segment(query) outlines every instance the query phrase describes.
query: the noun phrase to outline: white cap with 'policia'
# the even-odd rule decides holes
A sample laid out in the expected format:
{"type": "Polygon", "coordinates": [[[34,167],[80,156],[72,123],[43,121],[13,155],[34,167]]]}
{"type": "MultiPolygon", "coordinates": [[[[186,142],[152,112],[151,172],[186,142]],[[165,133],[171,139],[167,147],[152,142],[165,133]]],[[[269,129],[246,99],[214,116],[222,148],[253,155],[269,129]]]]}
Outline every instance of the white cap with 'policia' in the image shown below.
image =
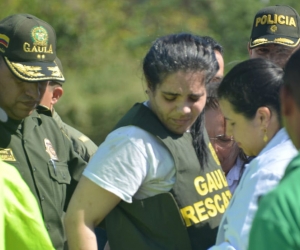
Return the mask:
{"type": "Polygon", "coordinates": [[[262,9],[257,12],[253,23],[252,30],[250,38],[249,47],[253,48],[260,45],[265,44],[273,43],[291,47],[295,47],[299,44],[300,40],[300,19],[299,15],[296,10],[289,6],[281,5],[276,5],[274,6],[270,6],[262,9]]]}
{"type": "Polygon", "coordinates": [[[46,81],[64,82],[65,78],[55,62],[56,56],[56,35],[54,29],[46,22],[30,14],[15,14],[0,20],[0,55],[2,55],[8,67],[14,75],[22,80],[31,82],[46,81]]]}

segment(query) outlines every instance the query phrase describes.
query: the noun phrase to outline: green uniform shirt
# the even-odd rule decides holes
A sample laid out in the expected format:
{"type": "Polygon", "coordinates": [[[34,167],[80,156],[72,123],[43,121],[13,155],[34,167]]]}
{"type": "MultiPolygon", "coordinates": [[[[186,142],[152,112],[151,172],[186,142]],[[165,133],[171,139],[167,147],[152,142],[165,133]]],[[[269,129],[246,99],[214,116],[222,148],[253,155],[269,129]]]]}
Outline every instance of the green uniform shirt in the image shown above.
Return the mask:
{"type": "Polygon", "coordinates": [[[277,250],[291,250],[300,249],[300,187],[299,183],[300,177],[300,154],[298,154],[291,162],[286,169],[285,174],[278,186],[260,200],[258,209],[255,217],[253,221],[252,228],[250,233],[249,250],[263,250],[268,249],[277,250]]]}
{"type": "Polygon", "coordinates": [[[27,185],[21,177],[18,171],[13,167],[0,160],[0,250],[18,249],[27,250],[40,249],[47,250],[54,249],[46,229],[36,200],[27,185]]]}
{"type": "Polygon", "coordinates": [[[98,146],[89,138],[74,128],[63,122],[61,118],[58,114],[54,109],[53,109],[52,113],[47,107],[39,105],[37,109],[38,113],[47,115],[48,116],[52,116],[53,118],[57,123],[59,127],[71,140],[73,144],[74,149],[87,163],[93,155],[94,155],[98,148],[98,146]]]}
{"type": "Polygon", "coordinates": [[[56,123],[52,118],[38,113],[35,111],[29,116],[22,121],[14,121],[9,119],[7,123],[0,123],[0,157],[5,161],[16,167],[38,201],[45,224],[55,249],[63,249],[65,239],[62,220],[63,212],[66,207],[80,177],[82,172],[86,165],[86,163],[73,149],[71,141],[61,132],[56,123]]]}
{"type": "Polygon", "coordinates": [[[93,155],[94,155],[98,148],[96,144],[89,138],[83,134],[79,131],[63,122],[58,114],[54,109],[52,114],[53,118],[61,129],[72,141],[74,149],[87,163],[93,155]]]}

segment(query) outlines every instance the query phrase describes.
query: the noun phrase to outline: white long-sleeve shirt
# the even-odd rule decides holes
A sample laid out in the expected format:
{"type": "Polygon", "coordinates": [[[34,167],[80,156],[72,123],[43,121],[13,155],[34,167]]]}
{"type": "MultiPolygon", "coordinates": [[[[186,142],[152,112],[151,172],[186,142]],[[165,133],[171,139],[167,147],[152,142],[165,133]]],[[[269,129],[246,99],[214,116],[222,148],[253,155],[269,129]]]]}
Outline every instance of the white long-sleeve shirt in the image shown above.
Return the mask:
{"type": "Polygon", "coordinates": [[[256,158],[253,159],[250,163],[245,166],[245,170],[241,180],[237,187],[228,207],[223,216],[219,228],[216,243],[217,244],[209,249],[212,250],[231,250],[238,249],[242,250],[247,249],[248,245],[249,234],[253,218],[257,210],[259,197],[265,194],[274,188],[281,179],[288,164],[297,153],[296,149],[292,143],[285,129],[281,129],[272,139],[256,158]]]}

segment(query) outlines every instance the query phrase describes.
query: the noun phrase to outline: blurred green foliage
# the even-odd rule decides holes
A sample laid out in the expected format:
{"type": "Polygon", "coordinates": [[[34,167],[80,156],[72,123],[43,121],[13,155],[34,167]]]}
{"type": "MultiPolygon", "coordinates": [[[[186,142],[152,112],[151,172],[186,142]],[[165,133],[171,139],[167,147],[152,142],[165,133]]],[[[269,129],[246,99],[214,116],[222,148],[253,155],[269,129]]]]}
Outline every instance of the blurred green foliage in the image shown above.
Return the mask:
{"type": "MultiPolygon", "coordinates": [[[[145,100],[144,88],[144,82],[141,69],[142,61],[153,40],[160,36],[177,32],[189,32],[200,35],[210,35],[224,46],[225,72],[238,62],[248,58],[247,45],[254,16],[259,9],[271,5],[279,4],[278,1],[268,0],[128,0],[53,0],[49,1],[41,0],[11,0],[0,2],[0,18],[17,13],[30,13],[50,23],[57,32],[57,53],[63,63],[65,76],[67,80],[64,86],[65,94],[55,107],[65,122],[78,129],[87,135],[99,145],[118,120],[134,103],[145,100]]],[[[289,5],[300,11],[300,0],[284,0],[279,3],[289,5]]]]}

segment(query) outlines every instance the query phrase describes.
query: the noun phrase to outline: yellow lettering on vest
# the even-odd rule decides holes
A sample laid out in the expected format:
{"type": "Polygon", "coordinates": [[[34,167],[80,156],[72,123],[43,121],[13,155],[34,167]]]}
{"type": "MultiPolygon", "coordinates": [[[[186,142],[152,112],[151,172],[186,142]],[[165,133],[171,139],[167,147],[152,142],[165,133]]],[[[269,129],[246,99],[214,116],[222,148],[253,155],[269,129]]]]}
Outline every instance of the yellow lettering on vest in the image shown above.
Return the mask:
{"type": "Polygon", "coordinates": [[[228,185],[225,175],[223,172],[222,173],[220,169],[218,170],[217,171],[217,172],[221,179],[224,187],[227,187],[228,185]]]}
{"type": "Polygon", "coordinates": [[[267,20],[267,16],[265,15],[263,15],[261,19],[261,23],[262,25],[266,24],[267,20]]]}
{"type": "Polygon", "coordinates": [[[207,183],[205,183],[205,178],[201,176],[199,176],[195,178],[194,183],[196,189],[198,193],[202,196],[206,195],[208,192],[207,183]],[[202,184],[200,186],[200,183],[204,183],[202,184]]]}
{"type": "Polygon", "coordinates": [[[207,214],[211,217],[215,217],[217,214],[217,210],[214,204],[214,202],[212,198],[209,197],[205,199],[204,204],[205,202],[205,206],[207,209],[207,214]]]}
{"type": "Polygon", "coordinates": [[[281,15],[279,15],[278,18],[278,23],[281,24],[285,24],[285,16],[281,15]]]}
{"type": "Polygon", "coordinates": [[[219,213],[223,213],[225,212],[225,208],[224,205],[220,205],[219,202],[220,201],[223,199],[219,196],[221,195],[216,194],[214,197],[214,203],[216,207],[219,212],[219,213]]]}
{"type": "Polygon", "coordinates": [[[293,17],[290,18],[289,26],[293,26],[296,27],[296,25],[295,21],[293,17]]]}
{"type": "Polygon", "coordinates": [[[256,26],[255,24],[256,28],[260,22],[261,24],[261,17],[257,17],[256,20],[256,26]]]}
{"type": "Polygon", "coordinates": [[[274,24],[277,24],[277,16],[278,18],[277,14],[274,14],[274,24]]]}
{"type": "Polygon", "coordinates": [[[212,172],[211,173],[212,178],[213,176],[214,181],[216,184],[218,188],[218,189],[222,189],[223,187],[222,181],[220,177],[216,171],[212,172]]]}
{"type": "Polygon", "coordinates": [[[289,25],[289,18],[290,17],[286,16],[286,20],[285,24],[288,25],[289,25]]]}
{"type": "Polygon", "coordinates": [[[198,201],[200,202],[194,203],[194,205],[199,221],[201,222],[206,220],[209,219],[209,216],[205,213],[206,211],[205,207],[202,206],[204,206],[204,202],[202,201],[198,201]]]}
{"type": "Polygon", "coordinates": [[[275,22],[272,20],[272,16],[269,14],[267,18],[267,24],[272,24],[275,22]]]}
{"type": "Polygon", "coordinates": [[[29,43],[26,43],[26,41],[23,45],[23,50],[26,52],[30,52],[30,47],[29,43]]]}
{"type": "Polygon", "coordinates": [[[206,175],[208,186],[208,188],[210,193],[214,191],[212,190],[218,190],[218,187],[217,189],[216,185],[211,176],[210,173],[207,173],[206,175]]]}
{"type": "Polygon", "coordinates": [[[223,203],[225,207],[226,209],[229,203],[229,200],[226,195],[225,192],[222,192],[221,196],[222,194],[223,203]]]}
{"type": "Polygon", "coordinates": [[[191,221],[192,222],[195,224],[200,222],[199,221],[197,217],[195,216],[195,212],[193,207],[192,206],[188,206],[186,207],[185,207],[180,210],[183,218],[184,218],[186,226],[188,227],[192,225],[191,221]]]}

